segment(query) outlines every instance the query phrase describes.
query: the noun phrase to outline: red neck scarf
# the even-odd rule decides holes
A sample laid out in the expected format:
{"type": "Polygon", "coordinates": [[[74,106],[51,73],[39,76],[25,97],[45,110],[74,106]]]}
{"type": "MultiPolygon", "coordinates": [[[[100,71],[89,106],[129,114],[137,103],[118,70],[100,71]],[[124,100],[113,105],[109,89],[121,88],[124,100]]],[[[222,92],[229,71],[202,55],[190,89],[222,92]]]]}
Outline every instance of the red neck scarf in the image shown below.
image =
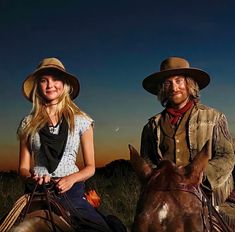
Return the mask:
{"type": "Polygon", "coordinates": [[[194,105],[194,101],[190,100],[192,101],[190,101],[182,108],[181,109],[177,109],[169,107],[166,108],[166,112],[168,113],[170,117],[169,121],[171,125],[176,125],[177,123],[190,108],[194,105]]]}

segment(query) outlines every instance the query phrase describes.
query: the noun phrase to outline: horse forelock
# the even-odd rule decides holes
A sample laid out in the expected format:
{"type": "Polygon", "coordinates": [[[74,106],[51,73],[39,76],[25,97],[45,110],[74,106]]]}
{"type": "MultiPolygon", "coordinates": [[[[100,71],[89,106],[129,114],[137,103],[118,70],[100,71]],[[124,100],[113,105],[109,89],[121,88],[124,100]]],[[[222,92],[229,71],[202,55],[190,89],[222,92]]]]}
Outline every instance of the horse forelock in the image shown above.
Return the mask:
{"type": "Polygon", "coordinates": [[[179,168],[172,162],[168,160],[163,160],[165,161],[162,161],[157,169],[153,170],[152,174],[150,177],[148,183],[147,181],[147,186],[151,188],[163,188],[161,189],[173,187],[176,184],[181,183],[184,179],[184,169],[179,168]]]}

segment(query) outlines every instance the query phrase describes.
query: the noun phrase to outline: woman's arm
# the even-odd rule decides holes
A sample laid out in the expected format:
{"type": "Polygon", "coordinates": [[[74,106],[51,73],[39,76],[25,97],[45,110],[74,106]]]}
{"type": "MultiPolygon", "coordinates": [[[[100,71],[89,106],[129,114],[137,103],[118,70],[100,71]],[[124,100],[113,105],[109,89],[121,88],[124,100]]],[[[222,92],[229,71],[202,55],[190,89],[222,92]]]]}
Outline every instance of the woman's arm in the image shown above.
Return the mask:
{"type": "Polygon", "coordinates": [[[89,129],[84,132],[81,137],[81,146],[83,155],[84,163],[84,168],[79,171],[68,176],[64,177],[60,179],[57,185],[61,193],[68,191],[73,185],[74,183],[84,181],[88,179],[95,174],[95,163],[94,150],[93,131],[93,127],[91,126],[90,125],[89,129]]]}
{"type": "Polygon", "coordinates": [[[32,176],[30,170],[30,159],[29,144],[27,140],[28,139],[21,139],[20,142],[19,160],[19,166],[18,168],[19,174],[23,179],[24,180],[31,177],[32,176]]]}
{"type": "Polygon", "coordinates": [[[30,172],[31,156],[29,148],[29,143],[27,139],[21,139],[20,141],[20,145],[19,164],[19,174],[23,179],[26,183],[28,180],[32,180],[36,182],[41,185],[43,183],[47,183],[50,181],[50,177],[47,175],[43,176],[39,176],[35,175],[30,172]]]}

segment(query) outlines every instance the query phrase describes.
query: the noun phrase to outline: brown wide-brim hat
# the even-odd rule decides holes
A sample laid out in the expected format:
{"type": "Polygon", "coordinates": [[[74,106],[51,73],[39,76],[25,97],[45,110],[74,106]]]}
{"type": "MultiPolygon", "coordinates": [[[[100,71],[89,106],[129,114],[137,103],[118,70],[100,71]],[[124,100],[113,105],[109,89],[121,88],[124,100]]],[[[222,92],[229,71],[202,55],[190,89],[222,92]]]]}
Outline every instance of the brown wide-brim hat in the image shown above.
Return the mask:
{"type": "Polygon", "coordinates": [[[80,86],[78,79],[73,75],[69,73],[66,71],[64,66],[60,60],[56,58],[44,58],[39,64],[36,70],[25,79],[22,86],[22,90],[23,94],[28,100],[32,102],[32,94],[35,83],[37,79],[38,78],[43,75],[48,74],[59,74],[59,75],[65,82],[69,84],[71,88],[70,93],[70,95],[71,99],[75,99],[78,95],[79,94],[80,86]]]}
{"type": "Polygon", "coordinates": [[[195,68],[190,67],[189,62],[186,60],[182,58],[176,57],[169,57],[161,63],[160,68],[160,72],[157,72],[150,75],[144,79],[142,84],[144,89],[153,94],[156,95],[158,94],[161,84],[163,83],[166,78],[173,76],[181,75],[183,76],[192,78],[198,85],[200,90],[204,88],[208,85],[210,81],[210,77],[205,71],[195,68]]]}

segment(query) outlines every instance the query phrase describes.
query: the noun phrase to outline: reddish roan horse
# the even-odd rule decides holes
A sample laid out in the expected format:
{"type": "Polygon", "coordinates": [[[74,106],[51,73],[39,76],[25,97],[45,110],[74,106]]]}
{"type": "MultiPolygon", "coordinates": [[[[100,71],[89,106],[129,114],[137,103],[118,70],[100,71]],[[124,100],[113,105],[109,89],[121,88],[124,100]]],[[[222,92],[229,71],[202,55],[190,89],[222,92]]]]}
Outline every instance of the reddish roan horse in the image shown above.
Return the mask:
{"type": "Polygon", "coordinates": [[[142,189],[139,200],[137,204],[137,208],[132,230],[134,232],[202,232],[221,231],[225,232],[230,231],[229,229],[214,228],[209,220],[208,208],[205,207],[207,199],[203,198],[199,184],[202,182],[203,172],[206,167],[209,158],[207,150],[208,148],[208,142],[190,164],[184,167],[178,167],[172,162],[168,160],[161,161],[157,169],[153,169],[144,159],[140,157],[137,151],[131,146],[129,146],[130,152],[130,161],[136,173],[142,181],[142,189]]]}

